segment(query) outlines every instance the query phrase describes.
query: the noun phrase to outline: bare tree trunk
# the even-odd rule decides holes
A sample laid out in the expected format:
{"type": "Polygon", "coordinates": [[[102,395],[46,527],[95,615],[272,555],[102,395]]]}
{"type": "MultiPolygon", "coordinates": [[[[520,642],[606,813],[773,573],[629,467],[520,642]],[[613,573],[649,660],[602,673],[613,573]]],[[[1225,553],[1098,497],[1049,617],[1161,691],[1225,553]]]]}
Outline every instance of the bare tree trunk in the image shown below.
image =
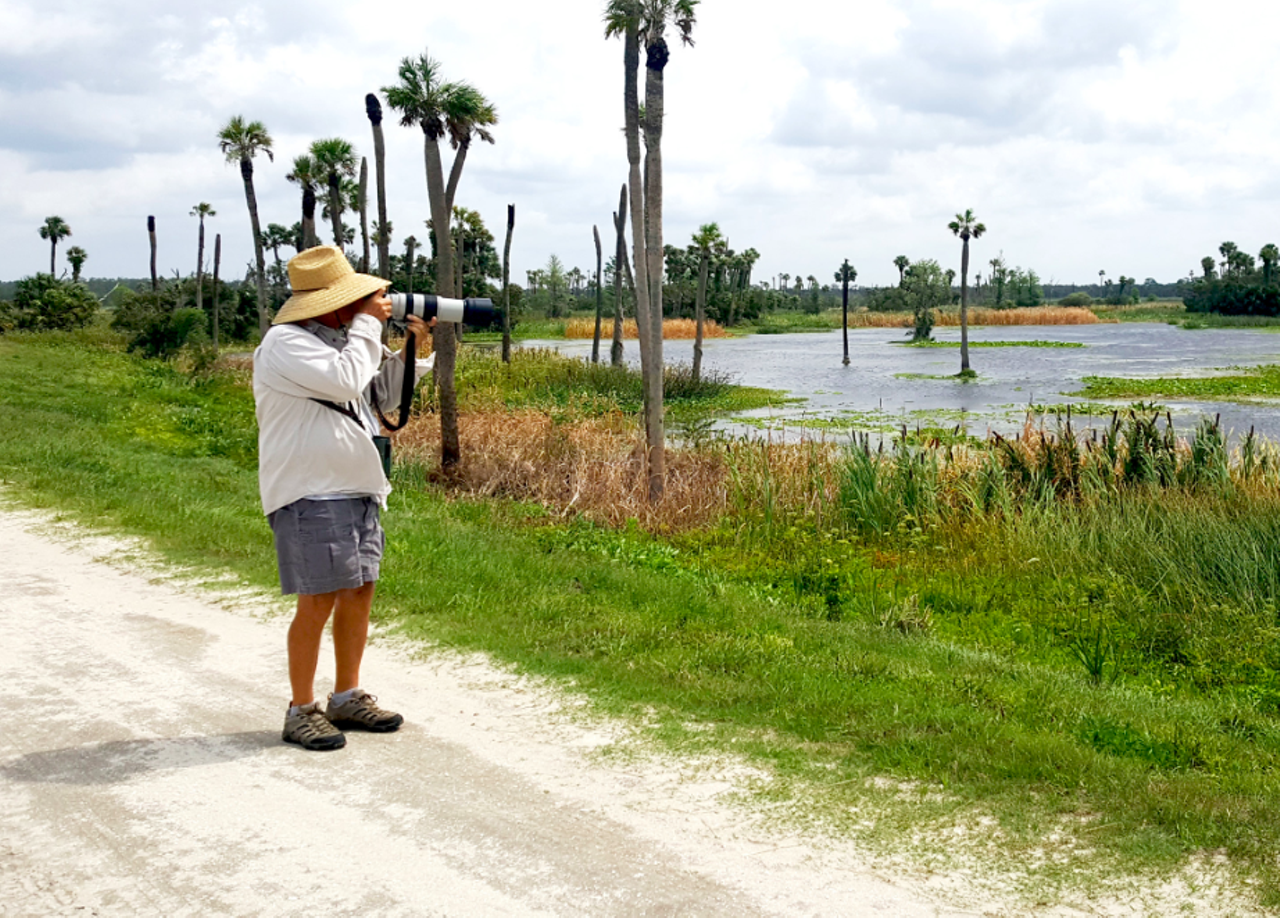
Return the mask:
{"type": "Polygon", "coordinates": [[[216,233],[215,237],[212,291],[213,303],[212,307],[213,321],[212,345],[216,356],[219,348],[219,337],[220,315],[218,290],[221,254],[221,235],[216,233]]]}
{"type": "Polygon", "coordinates": [[[253,167],[251,158],[244,156],[241,160],[241,170],[245,188],[246,198],[251,218],[256,264],[256,278],[257,308],[259,319],[260,334],[264,336],[271,326],[266,296],[265,259],[253,181],[253,167]]]}
{"type": "Polygon", "coordinates": [[[704,250],[700,256],[699,281],[695,305],[695,315],[696,329],[693,355],[692,374],[694,381],[699,381],[703,351],[704,321],[706,293],[709,269],[709,253],[704,250]]]}
{"type": "Polygon", "coordinates": [[[319,242],[315,229],[315,217],[316,199],[314,191],[310,188],[303,189],[302,209],[303,245],[305,250],[317,246],[319,242]]]}
{"type": "Polygon", "coordinates": [[[345,243],[342,222],[340,181],[337,173],[330,173],[328,180],[329,196],[329,204],[331,212],[331,220],[335,246],[345,251],[345,243]]]}
{"type": "Polygon", "coordinates": [[[147,221],[150,245],[150,262],[151,284],[153,292],[158,291],[157,258],[157,247],[156,222],[154,216],[148,216],[147,221]]]}
{"type": "Polygon", "coordinates": [[[509,263],[513,232],[515,221],[515,205],[511,203],[508,207],[507,229],[504,247],[502,280],[503,288],[503,333],[502,356],[503,362],[509,364],[511,359],[510,297],[509,282],[509,263]]]}
{"type": "Polygon", "coordinates": [[[371,252],[367,214],[368,168],[367,158],[362,156],[359,180],[359,195],[358,202],[360,217],[360,224],[363,247],[363,253],[361,265],[361,273],[369,273],[371,261],[371,252]]]}
{"type": "Polygon", "coordinates": [[[621,190],[618,211],[614,213],[614,219],[616,238],[614,292],[615,302],[611,357],[611,366],[622,367],[624,358],[623,337],[623,274],[630,274],[625,242],[625,229],[627,218],[627,187],[624,183],[621,190]]]}
{"type": "Polygon", "coordinates": [[[205,235],[204,219],[202,215],[199,222],[198,237],[198,253],[196,279],[197,280],[196,295],[196,309],[203,310],[203,298],[202,294],[203,272],[203,259],[205,235]]]}
{"type": "MultiPolygon", "coordinates": [[[[436,358],[434,367],[441,427],[441,469],[447,477],[453,475],[460,461],[460,447],[455,379],[457,344],[457,336],[450,323],[438,323],[433,331],[436,358]]],[[[424,158],[433,229],[436,242],[436,278],[437,294],[446,296],[454,289],[450,210],[447,203],[441,157],[437,141],[424,133],[424,158]]]]}
{"type": "Polygon", "coordinates": [[[376,187],[378,211],[377,234],[378,260],[378,275],[385,279],[390,279],[390,234],[388,230],[385,173],[385,147],[382,126],[382,112],[381,105],[376,95],[371,93],[366,96],[366,111],[372,126],[375,154],[376,187]]]}
{"type": "Polygon", "coordinates": [[[596,310],[592,354],[592,363],[599,363],[599,356],[602,326],[603,295],[602,286],[602,247],[598,227],[593,224],[593,235],[597,256],[596,287],[596,310]]]}

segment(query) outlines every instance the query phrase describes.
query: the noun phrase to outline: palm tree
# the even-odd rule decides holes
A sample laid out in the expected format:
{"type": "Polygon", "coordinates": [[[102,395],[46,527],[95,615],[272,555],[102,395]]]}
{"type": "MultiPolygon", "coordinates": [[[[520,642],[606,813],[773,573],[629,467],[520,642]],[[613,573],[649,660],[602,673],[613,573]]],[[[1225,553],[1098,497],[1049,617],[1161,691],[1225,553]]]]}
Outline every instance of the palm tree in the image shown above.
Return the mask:
{"type": "MultiPolygon", "coordinates": [[[[473,135],[493,144],[494,139],[487,129],[498,121],[495,107],[476,89],[468,83],[443,81],[439,63],[424,52],[420,57],[402,59],[398,73],[400,83],[382,89],[391,108],[400,113],[402,126],[418,126],[424,134],[424,160],[432,224],[436,242],[435,262],[438,294],[448,295],[455,291],[450,227],[453,201],[473,135]],[[439,143],[446,136],[456,153],[446,184],[439,143]]],[[[442,470],[451,474],[460,460],[455,382],[456,334],[447,322],[434,330],[442,451],[442,470]]]]}
{"type": "Polygon", "coordinates": [[[366,95],[366,113],[372,127],[374,142],[376,187],[378,211],[377,223],[375,227],[375,238],[378,249],[378,275],[384,278],[390,278],[390,257],[389,253],[390,233],[387,227],[387,209],[385,171],[385,148],[382,124],[382,110],[380,102],[375,94],[370,93],[366,95]]]}
{"type": "Polygon", "coordinates": [[[664,118],[664,73],[670,54],[665,35],[668,25],[675,26],[684,44],[691,45],[698,0],[607,0],[604,15],[606,38],[621,37],[624,42],[624,107],[636,289],[636,308],[640,339],[648,461],[648,496],[652,503],[661,498],[665,485],[665,436],[663,416],[662,287],[664,250],[662,237],[663,185],[661,144],[664,118]],[[641,46],[645,49],[645,101],[643,109],[644,173],[642,178],[640,150],[641,126],[638,79],[641,46]]]}
{"type": "Polygon", "coordinates": [[[202,310],[203,306],[202,288],[203,280],[203,261],[205,238],[205,226],[204,222],[206,217],[216,216],[216,212],[208,202],[201,202],[191,210],[190,215],[198,217],[199,221],[198,240],[196,303],[196,308],[202,310]]]}
{"type": "MultiPolygon", "coordinates": [[[[1273,282],[1275,265],[1280,261],[1280,249],[1273,243],[1269,243],[1262,248],[1259,254],[1259,258],[1263,264],[1263,276],[1264,284],[1269,285],[1273,282]]],[[[70,251],[67,256],[70,258],[70,251]]]]}
{"type": "Polygon", "coordinates": [[[696,327],[693,354],[692,376],[695,381],[699,380],[703,348],[706,295],[707,285],[712,254],[724,241],[717,223],[703,224],[692,237],[693,246],[697,251],[699,258],[699,276],[697,292],[695,300],[695,317],[696,327]]]}
{"type": "Polygon", "coordinates": [[[351,143],[341,138],[336,137],[313,141],[309,151],[319,177],[327,182],[329,194],[329,215],[332,223],[334,244],[342,248],[345,235],[341,220],[344,202],[342,185],[343,179],[351,180],[356,176],[357,162],[355,151],[351,143]]]}
{"type": "Polygon", "coordinates": [[[1205,256],[1201,262],[1203,272],[1205,280],[1211,280],[1215,278],[1216,260],[1211,256],[1205,256]]]}
{"type": "Polygon", "coordinates": [[[66,251],[66,257],[72,268],[72,279],[73,283],[79,282],[82,268],[88,256],[86,251],[78,245],[69,247],[66,251]]]}
{"type": "Polygon", "coordinates": [[[905,285],[905,272],[910,265],[910,261],[905,255],[900,255],[894,258],[893,262],[899,271],[900,275],[900,287],[905,285]]]}
{"type": "Polygon", "coordinates": [[[835,273],[835,280],[842,285],[842,316],[843,338],[843,365],[848,366],[850,362],[848,339],[848,294],[850,282],[856,281],[857,273],[856,269],[849,262],[846,258],[835,273]]]}
{"type": "Polygon", "coordinates": [[[51,245],[50,275],[56,274],[56,247],[61,240],[72,235],[71,227],[59,216],[49,216],[38,231],[41,238],[49,240],[51,245]]]}
{"type": "Polygon", "coordinates": [[[260,333],[265,335],[269,327],[269,319],[266,301],[265,276],[265,259],[253,182],[253,159],[260,152],[266,154],[269,160],[273,161],[273,140],[261,121],[246,122],[241,115],[232,117],[218,135],[220,148],[228,162],[239,162],[251,223],[255,251],[257,295],[260,333]]]}
{"type": "Polygon", "coordinates": [[[1233,255],[1238,251],[1238,247],[1234,242],[1224,241],[1219,247],[1219,252],[1223,256],[1222,267],[1222,275],[1224,278],[1231,272],[1233,255]]]}
{"type": "Polygon", "coordinates": [[[307,153],[294,158],[291,171],[285,176],[287,180],[300,186],[302,193],[302,249],[308,249],[319,244],[315,228],[316,187],[319,179],[319,170],[314,158],[307,153]]]}
{"type": "Polygon", "coordinates": [[[967,321],[968,293],[969,240],[980,238],[986,231],[985,225],[977,221],[971,209],[967,209],[963,214],[957,214],[955,219],[948,224],[950,230],[962,240],[961,285],[961,374],[970,370],[968,348],[967,321]]]}

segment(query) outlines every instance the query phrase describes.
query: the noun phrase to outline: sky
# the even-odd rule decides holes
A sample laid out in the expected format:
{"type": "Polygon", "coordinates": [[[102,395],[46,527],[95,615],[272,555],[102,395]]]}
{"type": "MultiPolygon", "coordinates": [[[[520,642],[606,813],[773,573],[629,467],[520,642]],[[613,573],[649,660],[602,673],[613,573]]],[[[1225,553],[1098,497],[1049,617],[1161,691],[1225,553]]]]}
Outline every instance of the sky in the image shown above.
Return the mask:
{"type": "MultiPolygon", "coordinates": [[[[1169,282],[1185,276],[1227,239],[1253,254],[1280,235],[1280,6],[1224,0],[1050,0],[701,0],[692,48],[674,44],[666,75],[664,241],[686,246],[699,225],[716,221],[734,249],[760,251],[754,280],[810,274],[827,283],[846,257],[864,286],[896,283],[895,255],[959,269],[960,246],[946,224],[969,207],[988,230],[972,247],[975,274],[997,255],[1057,283],[1097,283],[1098,272],[1169,282]]],[[[555,254],[568,266],[594,271],[593,225],[612,251],[612,214],[627,175],[622,100],[622,43],[603,38],[602,0],[466,0],[460,3],[218,0],[0,0],[0,280],[48,269],[50,245],[37,234],[46,216],[59,215],[73,228],[57,255],[74,243],[88,251],[85,275],[144,277],[148,272],[147,215],[157,216],[160,272],[195,271],[198,202],[215,207],[207,232],[222,234],[224,275],[241,276],[254,255],[240,171],[221,157],[216,134],[234,114],[265,123],[274,140],[274,159],[254,161],[260,219],[290,225],[300,217],[300,192],[284,179],[292,160],[318,138],[341,136],[372,160],[373,143],[363,96],[395,82],[400,59],[429,52],[450,79],[472,82],[499,110],[494,145],[477,144],[469,154],[456,203],[479,211],[501,246],[508,203],[516,206],[511,278],[520,280],[555,254]]],[[[427,202],[421,129],[402,126],[386,111],[388,205],[398,247],[408,233],[426,240],[427,202]]]]}

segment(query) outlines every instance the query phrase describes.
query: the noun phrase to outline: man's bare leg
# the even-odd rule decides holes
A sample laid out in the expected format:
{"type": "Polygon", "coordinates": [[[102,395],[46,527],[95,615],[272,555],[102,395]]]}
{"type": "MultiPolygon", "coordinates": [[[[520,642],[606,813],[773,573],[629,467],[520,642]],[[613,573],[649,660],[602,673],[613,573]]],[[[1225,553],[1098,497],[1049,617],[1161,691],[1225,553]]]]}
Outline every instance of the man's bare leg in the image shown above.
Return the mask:
{"type": "Polygon", "coordinates": [[[323,630],[334,608],[338,593],[298,595],[295,617],[290,627],[287,640],[290,682],[292,693],[292,705],[299,706],[309,704],[314,701],[314,684],[323,630]]]}
{"type": "Polygon", "coordinates": [[[333,633],[336,671],[334,693],[341,693],[360,686],[360,668],[367,640],[371,609],[376,587],[375,582],[366,582],[360,588],[337,591],[333,614],[333,633]]]}

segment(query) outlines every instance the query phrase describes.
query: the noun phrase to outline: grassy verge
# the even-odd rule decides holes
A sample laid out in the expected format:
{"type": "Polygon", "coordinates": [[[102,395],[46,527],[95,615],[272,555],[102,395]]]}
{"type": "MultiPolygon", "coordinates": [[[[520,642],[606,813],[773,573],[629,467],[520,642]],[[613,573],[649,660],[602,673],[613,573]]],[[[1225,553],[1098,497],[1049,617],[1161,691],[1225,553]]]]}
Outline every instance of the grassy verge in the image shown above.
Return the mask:
{"type": "Polygon", "coordinates": [[[1280,397],[1280,365],[1261,365],[1242,371],[1222,371],[1222,375],[1199,377],[1124,378],[1090,376],[1083,379],[1084,388],[1073,394],[1091,398],[1108,399],[1123,398],[1146,399],[1156,398],[1230,401],[1280,397]]]}
{"type": "MultiPolygon", "coordinates": [[[[430,453],[397,466],[379,614],[411,636],[490,654],[537,673],[565,679],[608,711],[635,717],[672,748],[737,751],[768,770],[768,790],[827,828],[851,833],[882,849],[945,860],[983,851],[993,875],[1024,862],[1025,895],[1044,902],[1083,886],[1096,891],[1121,869],[1156,877],[1178,874],[1192,857],[1222,853],[1269,907],[1280,902],[1275,851],[1280,849],[1280,631],[1277,627],[1280,500],[1274,465],[1255,457],[1247,475],[1227,471],[1219,439],[1182,446],[1141,424],[1080,463],[1043,434],[983,453],[964,445],[903,443],[888,453],[731,440],[707,444],[696,490],[722,495],[722,510],[703,525],[681,525],[682,505],[670,504],[667,527],[593,523],[581,479],[556,503],[461,498],[429,485],[430,453]]],[[[146,539],[168,557],[213,573],[227,569],[264,588],[275,582],[270,537],[257,505],[252,402],[243,372],[198,379],[126,356],[107,339],[87,335],[0,338],[0,476],[14,497],[146,539]]],[[[582,378],[557,382],[550,358],[537,357],[524,383],[508,385],[484,365],[463,367],[469,399],[488,404],[537,404],[544,391],[586,389],[582,378]]],[[[570,425],[532,407],[546,425],[540,462],[582,451],[570,425]]],[[[550,468],[585,476],[600,461],[550,468]]]]}

